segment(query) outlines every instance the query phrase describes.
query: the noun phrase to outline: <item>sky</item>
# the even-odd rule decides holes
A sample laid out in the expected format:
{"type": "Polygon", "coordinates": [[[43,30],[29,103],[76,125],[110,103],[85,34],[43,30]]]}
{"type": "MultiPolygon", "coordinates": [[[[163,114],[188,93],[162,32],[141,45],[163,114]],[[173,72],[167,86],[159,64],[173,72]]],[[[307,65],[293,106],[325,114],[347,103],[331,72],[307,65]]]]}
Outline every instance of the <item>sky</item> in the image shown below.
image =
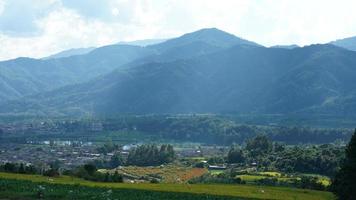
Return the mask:
{"type": "Polygon", "coordinates": [[[356,36],[356,0],[351,0],[0,0],[0,60],[4,60],[19,57],[26,57],[41,58],[69,48],[96,47],[111,44],[121,41],[128,41],[144,39],[158,39],[175,37],[188,32],[192,32],[204,28],[215,27],[246,39],[251,40],[266,46],[276,45],[297,44],[302,46],[317,43],[325,43],[333,40],[347,37],[356,36]]]}

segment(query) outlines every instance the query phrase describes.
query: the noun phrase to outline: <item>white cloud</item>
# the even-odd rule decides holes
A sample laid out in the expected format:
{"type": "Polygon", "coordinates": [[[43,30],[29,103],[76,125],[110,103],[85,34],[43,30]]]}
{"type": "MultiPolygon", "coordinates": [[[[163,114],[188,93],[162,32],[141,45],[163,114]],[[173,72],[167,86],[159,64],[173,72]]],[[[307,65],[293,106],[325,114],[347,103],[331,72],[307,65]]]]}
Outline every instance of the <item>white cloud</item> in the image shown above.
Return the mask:
{"type": "Polygon", "coordinates": [[[132,27],[128,26],[123,26],[119,24],[113,23],[109,25],[98,20],[88,20],[79,15],[74,11],[66,9],[61,9],[53,12],[45,18],[37,21],[36,23],[42,34],[34,37],[13,37],[5,35],[0,35],[0,44],[3,48],[0,48],[0,59],[13,58],[20,56],[39,58],[49,55],[60,50],[78,47],[101,46],[118,42],[118,38],[125,38],[125,34],[129,34],[129,32],[134,31],[132,27]]]}
{"type": "Polygon", "coordinates": [[[254,2],[253,11],[254,15],[247,15],[245,20],[252,20],[251,24],[255,26],[255,28],[246,31],[250,36],[258,42],[268,45],[272,45],[277,43],[284,44],[296,43],[301,45],[305,45],[313,43],[324,43],[332,40],[356,35],[356,13],[353,11],[356,6],[356,2],[352,0],[342,0],[338,1],[330,0],[301,0],[295,1],[275,0],[271,1],[267,0],[254,2]]]}
{"type": "Polygon", "coordinates": [[[5,0],[0,0],[0,15],[3,13],[5,5],[5,0]]]}
{"type": "Polygon", "coordinates": [[[193,0],[108,0],[104,1],[86,0],[51,0],[47,1],[39,0],[0,0],[0,15],[6,13],[7,18],[2,17],[2,21],[9,25],[19,23],[15,20],[24,22],[23,30],[31,28],[36,34],[31,35],[21,34],[19,27],[7,27],[19,32],[8,32],[0,26],[0,59],[6,59],[20,56],[37,57],[42,57],[65,49],[78,47],[99,46],[114,43],[121,40],[132,40],[150,38],[166,38],[175,36],[202,28],[209,27],[216,27],[265,45],[284,44],[296,43],[302,45],[313,43],[321,43],[340,38],[356,35],[356,14],[353,10],[356,6],[356,2],[352,0],[264,0],[193,0]],[[17,17],[16,6],[29,8],[24,15],[26,19],[17,17]],[[12,10],[4,5],[11,2],[12,10]]]}
{"type": "Polygon", "coordinates": [[[13,36],[33,36],[39,34],[39,30],[37,28],[34,23],[38,19],[44,17],[50,13],[58,4],[58,0],[50,0],[46,1],[40,0],[2,0],[2,11],[0,17],[0,33],[1,33],[13,36]]]}
{"type": "Polygon", "coordinates": [[[113,16],[118,16],[119,14],[119,10],[116,8],[112,8],[111,12],[113,16]]]}

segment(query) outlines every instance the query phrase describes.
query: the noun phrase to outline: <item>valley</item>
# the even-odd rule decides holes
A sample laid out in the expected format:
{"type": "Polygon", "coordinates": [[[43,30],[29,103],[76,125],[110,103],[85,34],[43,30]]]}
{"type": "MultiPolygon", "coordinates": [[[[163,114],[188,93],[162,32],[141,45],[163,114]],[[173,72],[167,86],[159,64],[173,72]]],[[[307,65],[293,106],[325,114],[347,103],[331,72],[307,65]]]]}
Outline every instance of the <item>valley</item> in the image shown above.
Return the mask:
{"type": "MultiPolygon", "coordinates": [[[[19,190],[18,197],[35,198],[39,187],[44,187],[43,195],[49,197],[55,196],[59,199],[69,198],[68,190],[76,190],[75,187],[82,187],[83,193],[75,193],[80,198],[91,190],[88,186],[97,188],[108,187],[113,191],[108,194],[104,188],[99,194],[113,196],[133,190],[139,190],[128,199],[132,199],[144,193],[153,198],[157,195],[184,195],[180,198],[202,198],[201,193],[215,199],[263,199],[267,198],[278,199],[298,198],[315,199],[333,199],[333,194],[325,192],[330,187],[332,177],[341,162],[345,145],[352,133],[352,129],[304,128],[281,127],[262,125],[251,125],[241,124],[223,117],[211,116],[129,116],[113,119],[94,119],[61,120],[22,122],[3,124],[0,145],[0,182],[6,185],[3,190],[19,190]],[[12,184],[29,188],[28,181],[34,182],[28,191],[13,188],[12,184]],[[167,143],[171,144],[173,154],[169,153],[167,143]],[[300,141],[309,139],[309,143],[300,141]],[[65,184],[63,188],[56,184],[65,184]],[[305,189],[302,195],[299,189],[305,189]],[[344,133],[348,135],[343,141],[344,133]],[[200,135],[205,135],[204,140],[200,135]],[[215,190],[208,188],[213,186],[215,190]]],[[[4,194],[1,198],[8,197],[4,194]]]]}
{"type": "MultiPolygon", "coordinates": [[[[323,35],[326,29],[307,37],[314,28],[334,21],[320,18],[317,23],[291,31],[282,38],[284,27],[258,38],[259,31],[247,34],[246,27],[223,26],[229,33],[218,28],[204,28],[207,23],[215,26],[215,19],[230,22],[223,12],[213,18],[193,21],[194,26],[186,26],[193,15],[181,17],[187,19],[179,30],[157,26],[166,14],[180,15],[167,7],[175,1],[169,1],[153,13],[150,6],[153,1],[134,1],[135,7],[117,6],[131,1],[102,1],[100,6],[95,1],[86,1],[86,5],[76,9],[79,0],[71,3],[65,0],[48,1],[49,8],[36,7],[35,12],[17,12],[16,15],[6,15],[8,6],[17,1],[0,0],[0,200],[65,199],[86,199],[118,200],[354,200],[356,195],[356,37],[346,37],[344,40],[330,37],[345,35],[340,33],[323,35]],[[35,19],[32,25],[22,27],[22,23],[13,23],[20,28],[47,27],[48,29],[9,37],[15,30],[5,31],[3,21],[22,16],[35,19]],[[84,19],[83,14],[94,4],[95,11],[101,12],[103,4],[111,8],[99,15],[84,19]],[[48,22],[41,18],[47,15],[47,9],[56,8],[48,22]],[[73,24],[63,26],[63,19],[73,19],[73,24]],[[250,36],[253,40],[234,35],[241,30],[241,36],[250,36]],[[323,38],[308,43],[308,38],[323,38]],[[41,10],[42,15],[28,16],[41,10]],[[52,44],[56,34],[61,39],[52,44]],[[25,35],[37,41],[28,42],[25,35]],[[66,35],[76,33],[73,39],[66,35]],[[42,33],[53,36],[43,38],[42,33]],[[298,36],[302,31],[309,31],[298,36]]],[[[281,23],[273,17],[273,23],[259,22],[257,27],[268,30],[267,25],[281,23]]],[[[186,3],[199,5],[199,11],[215,9],[203,7],[213,2],[186,3]]],[[[242,26],[249,25],[243,17],[236,23],[242,26]]],[[[236,9],[244,5],[234,5],[234,13],[245,13],[245,11],[236,9]]],[[[250,18],[254,19],[268,14],[257,13],[250,18]]],[[[247,4],[247,14],[256,3],[247,4]]],[[[188,6],[183,3],[174,9],[188,6]]],[[[263,2],[261,8],[268,7],[263,2]]]]}

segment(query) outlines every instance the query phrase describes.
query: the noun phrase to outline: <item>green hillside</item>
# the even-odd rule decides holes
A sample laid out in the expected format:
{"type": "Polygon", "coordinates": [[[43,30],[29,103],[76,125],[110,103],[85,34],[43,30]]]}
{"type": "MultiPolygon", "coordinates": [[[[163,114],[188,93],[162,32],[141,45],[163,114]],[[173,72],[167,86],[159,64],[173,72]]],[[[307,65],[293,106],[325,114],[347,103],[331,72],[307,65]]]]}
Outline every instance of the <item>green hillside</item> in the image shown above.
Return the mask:
{"type": "MultiPolygon", "coordinates": [[[[200,185],[178,184],[138,184],[116,183],[102,183],[86,181],[81,179],[73,178],[64,176],[59,178],[47,178],[42,176],[32,175],[20,175],[16,174],[0,173],[0,190],[8,192],[0,192],[0,198],[7,198],[12,195],[18,195],[16,197],[23,195],[26,197],[31,196],[31,190],[34,197],[37,193],[39,185],[49,188],[57,188],[57,190],[61,190],[63,196],[63,190],[67,190],[67,191],[75,189],[78,185],[82,186],[91,187],[95,190],[99,188],[111,188],[115,194],[117,188],[118,189],[125,193],[125,190],[138,190],[131,194],[133,194],[144,192],[148,197],[156,195],[158,194],[154,192],[161,192],[174,193],[174,195],[183,198],[185,194],[199,195],[191,199],[199,199],[203,194],[204,199],[208,198],[215,199],[255,199],[296,200],[330,200],[334,199],[332,194],[328,192],[323,192],[317,191],[296,189],[279,187],[250,186],[240,185],[200,185]],[[67,187],[53,185],[52,184],[63,184],[67,187]],[[21,181],[31,181],[35,183],[31,183],[21,181]],[[19,180],[17,181],[7,181],[9,180],[19,180]],[[15,190],[17,194],[12,194],[15,190]],[[49,182],[51,185],[47,185],[49,182]],[[67,185],[72,185],[71,187],[67,185]]],[[[80,191],[84,192],[92,190],[88,188],[82,188],[80,191]]],[[[135,199],[134,195],[130,198],[126,197],[126,199],[135,199]]],[[[52,189],[53,193],[55,193],[56,189],[52,189]]],[[[63,197],[57,199],[64,199],[63,197]]]]}
{"type": "Polygon", "coordinates": [[[187,59],[165,62],[150,62],[126,69],[117,70],[105,76],[86,83],[67,87],[5,104],[0,108],[0,112],[34,112],[38,114],[61,114],[78,115],[88,113],[94,113],[100,115],[112,115],[120,113],[134,113],[138,114],[159,113],[266,113],[271,114],[306,113],[336,115],[345,115],[352,114],[356,107],[354,102],[356,87],[353,76],[356,72],[356,53],[331,45],[315,45],[307,47],[291,49],[269,48],[250,46],[238,46],[213,53],[187,59]]]}

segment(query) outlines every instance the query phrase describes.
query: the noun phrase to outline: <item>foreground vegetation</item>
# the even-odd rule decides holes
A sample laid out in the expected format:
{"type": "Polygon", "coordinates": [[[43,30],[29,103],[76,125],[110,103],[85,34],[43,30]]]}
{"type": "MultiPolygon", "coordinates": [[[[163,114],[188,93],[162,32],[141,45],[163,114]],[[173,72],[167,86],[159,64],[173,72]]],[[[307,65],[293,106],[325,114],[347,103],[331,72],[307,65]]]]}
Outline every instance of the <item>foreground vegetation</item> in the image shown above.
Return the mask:
{"type": "Polygon", "coordinates": [[[335,193],[340,200],[351,200],[355,199],[356,195],[356,140],[356,129],[347,147],[345,152],[346,156],[342,163],[341,168],[337,173],[333,181],[331,186],[331,190],[335,193]]]}
{"type": "Polygon", "coordinates": [[[24,198],[29,199],[74,199],[78,200],[85,199],[96,199],[98,200],[103,199],[107,200],[109,199],[132,200],[140,200],[144,199],[146,200],[169,199],[173,200],[177,199],[194,200],[212,199],[219,200],[228,200],[241,199],[236,197],[230,197],[211,195],[203,195],[188,193],[164,192],[130,189],[111,189],[99,187],[89,187],[77,185],[66,185],[42,183],[33,183],[30,181],[6,180],[0,180],[0,198],[20,199],[24,198]]]}
{"type": "Polygon", "coordinates": [[[334,200],[332,193],[325,192],[278,187],[268,187],[241,185],[208,184],[208,185],[172,184],[136,184],[114,183],[107,183],[93,182],[71,177],[65,176],[54,178],[50,178],[37,175],[29,175],[4,173],[0,173],[0,198],[23,198],[34,199],[38,198],[39,190],[44,190],[43,194],[46,199],[82,199],[86,198],[97,199],[106,199],[117,198],[130,200],[141,199],[184,199],[186,200],[193,199],[257,199],[294,200],[298,199],[305,200],[334,200]],[[76,195],[74,197],[68,195],[76,195]],[[109,197],[104,195],[112,195],[109,197]]]}

